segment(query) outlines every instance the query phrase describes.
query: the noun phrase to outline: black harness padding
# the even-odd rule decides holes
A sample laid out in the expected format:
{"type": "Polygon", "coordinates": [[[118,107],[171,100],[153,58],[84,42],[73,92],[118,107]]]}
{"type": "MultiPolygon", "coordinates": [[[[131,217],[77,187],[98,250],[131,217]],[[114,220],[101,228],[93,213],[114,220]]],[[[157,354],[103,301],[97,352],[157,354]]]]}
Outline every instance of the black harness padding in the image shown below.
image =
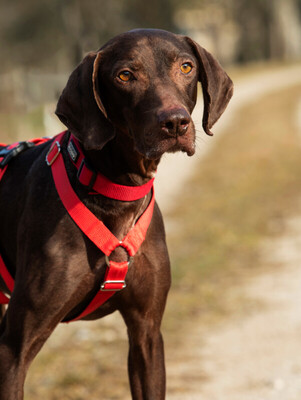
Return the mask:
{"type": "Polygon", "coordinates": [[[22,152],[30,148],[35,146],[35,144],[31,142],[23,141],[24,142],[19,142],[15,147],[11,148],[10,147],[10,146],[5,147],[0,150],[0,158],[4,157],[0,163],[0,167],[1,169],[5,167],[9,162],[13,158],[22,152]]]}

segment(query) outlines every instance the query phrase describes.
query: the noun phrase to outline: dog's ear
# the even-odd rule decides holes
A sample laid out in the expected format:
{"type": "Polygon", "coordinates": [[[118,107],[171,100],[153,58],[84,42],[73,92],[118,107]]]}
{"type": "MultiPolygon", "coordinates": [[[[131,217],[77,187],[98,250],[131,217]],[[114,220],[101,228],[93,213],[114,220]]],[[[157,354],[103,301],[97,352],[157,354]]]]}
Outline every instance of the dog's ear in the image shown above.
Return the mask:
{"type": "Polygon", "coordinates": [[[221,116],[228,104],[233,94],[233,82],[229,77],[215,58],[211,54],[190,38],[186,37],[187,42],[188,42],[197,58],[199,65],[199,81],[201,82],[202,86],[204,102],[203,125],[204,130],[207,134],[212,136],[213,134],[210,130],[215,123],[221,116]]]}
{"type": "Polygon", "coordinates": [[[114,128],[108,119],[106,111],[103,105],[99,94],[96,89],[96,85],[100,53],[89,53],[72,73],[60,97],[57,105],[56,114],[63,123],[78,139],[84,146],[88,150],[92,149],[97,150],[101,149],[104,145],[114,137],[114,128]]]}

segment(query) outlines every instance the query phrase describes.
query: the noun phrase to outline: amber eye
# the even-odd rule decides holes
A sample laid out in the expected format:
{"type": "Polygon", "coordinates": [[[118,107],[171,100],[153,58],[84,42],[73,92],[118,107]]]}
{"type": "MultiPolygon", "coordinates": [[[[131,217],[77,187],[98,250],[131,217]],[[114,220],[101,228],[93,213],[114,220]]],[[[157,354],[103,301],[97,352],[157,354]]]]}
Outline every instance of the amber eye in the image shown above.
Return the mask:
{"type": "Polygon", "coordinates": [[[182,73],[187,74],[189,74],[190,73],[192,69],[192,65],[191,64],[187,62],[188,63],[183,63],[180,68],[182,73]]]}
{"type": "Polygon", "coordinates": [[[126,82],[130,81],[132,78],[133,77],[131,72],[126,70],[121,72],[118,75],[118,77],[121,81],[126,82]]]}

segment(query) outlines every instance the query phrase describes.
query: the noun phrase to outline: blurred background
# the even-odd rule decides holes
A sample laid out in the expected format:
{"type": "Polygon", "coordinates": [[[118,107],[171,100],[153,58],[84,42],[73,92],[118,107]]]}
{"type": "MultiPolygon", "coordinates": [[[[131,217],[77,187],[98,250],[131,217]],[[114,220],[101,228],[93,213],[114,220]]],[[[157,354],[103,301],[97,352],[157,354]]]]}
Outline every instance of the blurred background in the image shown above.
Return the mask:
{"type": "MultiPolygon", "coordinates": [[[[234,81],[235,93],[225,113],[213,131],[216,135],[210,139],[202,131],[202,102],[200,97],[194,116],[197,133],[197,156],[190,158],[168,154],[159,167],[157,195],[165,218],[168,243],[172,264],[173,282],[162,327],[166,344],[168,400],[196,400],[203,398],[214,400],[292,400],[301,398],[300,361],[301,304],[301,199],[301,0],[78,0],[0,0],[0,143],[55,134],[63,129],[54,114],[55,104],[71,72],[88,51],[97,49],[115,34],[139,27],[164,29],[190,36],[215,55],[234,81]]],[[[126,369],[127,347],[126,331],[122,321],[115,315],[93,323],[80,322],[58,327],[32,365],[27,381],[25,398],[29,400],[46,399],[130,399],[126,369]]]]}
{"type": "MultiPolygon", "coordinates": [[[[144,2],[140,0],[115,0],[111,1],[99,0],[39,0],[16,1],[1,0],[0,7],[0,137],[19,133],[18,120],[11,121],[11,125],[1,117],[3,113],[17,113],[31,112],[36,125],[45,130],[47,134],[53,133],[48,117],[49,108],[42,110],[41,105],[55,101],[62,89],[68,76],[86,52],[97,49],[111,37],[124,31],[139,27],[159,28],[189,35],[214,54],[223,65],[252,62],[262,60],[294,60],[301,57],[301,28],[300,24],[301,12],[301,0],[154,0],[150,2],[144,2]]],[[[22,125],[23,132],[31,122],[27,119],[22,125]]]]}

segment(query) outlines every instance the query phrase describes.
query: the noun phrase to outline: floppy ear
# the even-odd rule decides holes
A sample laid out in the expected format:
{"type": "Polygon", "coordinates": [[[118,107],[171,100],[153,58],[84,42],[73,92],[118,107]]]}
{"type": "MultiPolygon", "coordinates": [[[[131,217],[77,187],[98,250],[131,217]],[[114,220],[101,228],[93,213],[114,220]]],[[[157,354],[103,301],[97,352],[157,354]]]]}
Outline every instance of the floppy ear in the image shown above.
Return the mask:
{"type": "Polygon", "coordinates": [[[84,146],[88,150],[92,149],[97,150],[101,149],[106,143],[114,137],[114,128],[107,118],[106,111],[101,101],[100,95],[97,93],[96,84],[100,53],[89,53],[72,73],[60,97],[57,105],[56,114],[59,118],[84,146]]]}
{"type": "Polygon", "coordinates": [[[226,108],[233,94],[233,82],[229,77],[215,58],[211,54],[187,36],[186,39],[192,48],[198,60],[199,66],[199,81],[201,82],[202,86],[204,102],[203,123],[203,129],[207,134],[212,136],[213,134],[210,130],[215,123],[220,117],[226,108]]]}

